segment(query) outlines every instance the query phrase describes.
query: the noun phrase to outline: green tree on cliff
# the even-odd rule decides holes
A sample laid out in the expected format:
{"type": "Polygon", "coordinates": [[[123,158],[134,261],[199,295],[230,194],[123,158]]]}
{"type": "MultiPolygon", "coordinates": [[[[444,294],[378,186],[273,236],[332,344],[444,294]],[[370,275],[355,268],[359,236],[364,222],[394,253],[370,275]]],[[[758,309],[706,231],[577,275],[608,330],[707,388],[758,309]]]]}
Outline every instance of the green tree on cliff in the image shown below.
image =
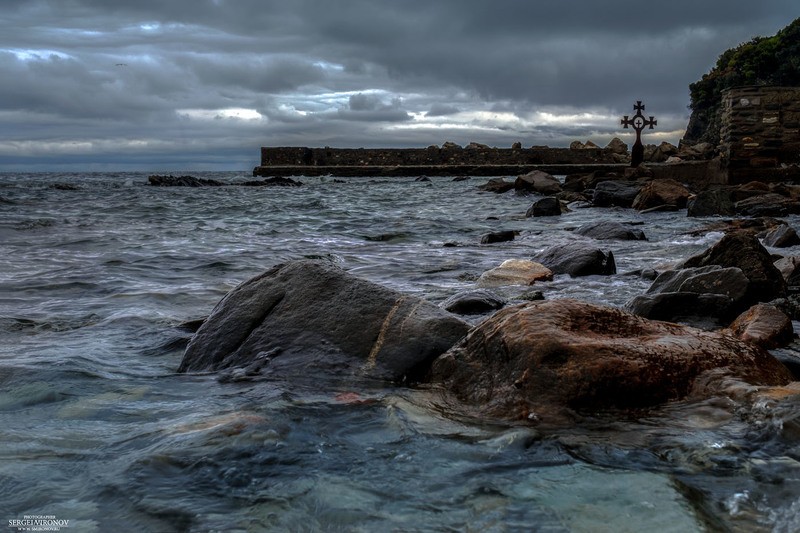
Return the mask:
{"type": "Polygon", "coordinates": [[[800,86],[800,17],[771,37],[756,37],[749,41],[726,51],[720,56],[714,68],[700,80],[690,85],[690,108],[692,112],[684,139],[690,142],[709,142],[715,145],[719,142],[721,108],[721,95],[724,90],[735,86],[754,85],[800,86]]]}

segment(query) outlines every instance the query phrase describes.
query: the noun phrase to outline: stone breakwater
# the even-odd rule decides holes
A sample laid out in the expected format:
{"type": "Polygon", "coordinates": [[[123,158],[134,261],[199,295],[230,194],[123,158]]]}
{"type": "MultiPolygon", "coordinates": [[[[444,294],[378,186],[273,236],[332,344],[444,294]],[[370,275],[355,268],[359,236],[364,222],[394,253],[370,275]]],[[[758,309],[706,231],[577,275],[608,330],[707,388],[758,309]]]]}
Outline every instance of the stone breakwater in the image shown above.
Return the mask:
{"type": "Polygon", "coordinates": [[[464,147],[452,143],[420,149],[359,149],[292,147],[261,147],[261,164],[253,170],[254,176],[303,175],[373,176],[454,175],[486,175],[519,174],[544,167],[555,174],[562,167],[575,172],[585,169],[590,171],[628,165],[627,146],[616,138],[605,149],[589,143],[578,148],[521,147],[518,142],[511,148],[494,148],[474,143],[464,147]]]}

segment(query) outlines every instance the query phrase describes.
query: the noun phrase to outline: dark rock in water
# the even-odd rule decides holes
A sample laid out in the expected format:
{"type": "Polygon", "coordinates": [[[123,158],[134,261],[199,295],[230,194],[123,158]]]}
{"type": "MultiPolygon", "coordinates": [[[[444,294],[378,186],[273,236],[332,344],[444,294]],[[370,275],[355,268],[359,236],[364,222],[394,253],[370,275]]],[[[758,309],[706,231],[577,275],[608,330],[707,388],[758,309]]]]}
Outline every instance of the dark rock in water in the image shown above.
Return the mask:
{"type": "Polygon", "coordinates": [[[488,233],[481,236],[481,244],[489,244],[502,242],[506,242],[514,240],[516,232],[512,230],[504,231],[494,232],[488,233]]]}
{"type": "MultiPolygon", "coordinates": [[[[800,257],[796,256],[791,256],[787,257],[783,257],[773,263],[780,271],[787,284],[787,293],[794,294],[800,293],[800,257]]],[[[798,313],[796,320],[800,320],[800,313],[798,313]]]]}
{"type": "Polygon", "coordinates": [[[750,281],[739,267],[730,267],[724,268],[718,265],[709,265],[704,267],[697,267],[666,271],[662,272],[654,281],[648,290],[648,294],[671,292],[687,292],[721,294],[727,296],[737,302],[741,301],[747,294],[750,281]]]}
{"type": "Polygon", "coordinates": [[[784,216],[794,214],[800,214],[800,203],[794,199],[773,193],[769,193],[752,197],[736,202],[735,207],[737,214],[745,216],[761,217],[766,216],[784,216]]]}
{"type": "Polygon", "coordinates": [[[514,189],[514,183],[505,181],[503,178],[492,178],[485,184],[478,187],[479,190],[501,194],[514,189]]]}
{"type": "Polygon", "coordinates": [[[413,181],[418,182],[431,182],[431,179],[426,176],[419,176],[413,181]]]}
{"type": "Polygon", "coordinates": [[[733,198],[735,202],[771,193],[769,184],[758,181],[752,181],[732,188],[733,198]]]}
{"type": "Polygon", "coordinates": [[[632,229],[630,225],[623,224],[615,221],[601,221],[599,222],[594,222],[582,225],[575,230],[576,234],[600,240],[647,240],[643,232],[637,229],[632,229]]]}
{"type": "Polygon", "coordinates": [[[764,245],[769,247],[780,248],[795,246],[800,244],[800,237],[794,229],[786,224],[782,224],[766,231],[764,234],[760,236],[764,245]]]}
{"type": "Polygon", "coordinates": [[[251,180],[240,183],[237,185],[243,186],[266,187],[272,186],[291,187],[296,187],[303,186],[303,183],[286,177],[273,177],[262,180],[251,180]]]}
{"type": "Polygon", "coordinates": [[[239,285],[221,300],[189,343],[178,372],[219,370],[236,367],[258,372],[263,368],[273,374],[306,375],[315,369],[321,371],[323,377],[352,377],[356,375],[397,381],[414,380],[426,373],[432,360],[451,346],[467,332],[469,325],[431,303],[372,283],[349,274],[332,264],[318,261],[300,260],[277,266],[239,285]]]}
{"type": "Polygon", "coordinates": [[[614,206],[621,207],[631,207],[635,198],[639,194],[640,186],[636,183],[624,181],[603,181],[598,183],[594,189],[594,193],[592,201],[595,206],[600,207],[610,207],[614,206]]]}
{"type": "Polygon", "coordinates": [[[517,299],[525,301],[538,301],[546,299],[543,292],[538,290],[529,290],[524,292],[517,296],[517,299]]]}
{"type": "Polygon", "coordinates": [[[453,177],[452,181],[455,182],[467,181],[471,179],[469,176],[458,176],[454,178],[453,177]]]}
{"type": "Polygon", "coordinates": [[[682,323],[705,329],[714,329],[727,325],[734,316],[746,307],[745,298],[750,288],[750,281],[739,268],[733,267],[724,268],[718,265],[711,265],[704,267],[689,268],[662,272],[655,280],[645,295],[637,296],[626,303],[625,310],[646,318],[682,323]]]}
{"type": "Polygon", "coordinates": [[[556,197],[547,197],[536,201],[531,206],[527,211],[525,216],[529,218],[532,217],[557,216],[561,215],[561,203],[556,197]]]}
{"type": "Polygon", "coordinates": [[[578,192],[564,191],[555,195],[561,202],[569,204],[577,202],[588,202],[588,199],[582,194],[578,192]]]}
{"type": "Polygon", "coordinates": [[[725,393],[728,378],[733,377],[757,385],[785,385],[793,379],[788,370],[764,350],[727,335],[664,322],[647,320],[617,309],[568,299],[528,303],[503,309],[476,327],[463,339],[433,363],[431,377],[480,415],[504,418],[562,422],[570,409],[639,408],[683,398],[702,398],[725,393]]]}
{"type": "Polygon", "coordinates": [[[579,242],[574,242],[563,245],[553,246],[534,256],[533,260],[542,264],[557,274],[568,274],[572,277],[595,275],[608,275],[616,273],[616,265],[611,251],[605,252],[587,243],[579,242]]]}
{"type": "Polygon", "coordinates": [[[659,320],[684,324],[702,329],[717,329],[728,324],[730,316],[735,316],[733,299],[721,294],[688,292],[664,292],[636,296],[625,304],[624,309],[632,314],[648,319],[659,320]]]}
{"type": "Polygon", "coordinates": [[[718,215],[725,216],[733,216],[736,212],[731,190],[723,188],[705,190],[698,193],[694,198],[690,198],[687,203],[687,215],[691,217],[705,217],[718,215]]]}
{"type": "Polygon", "coordinates": [[[449,298],[442,303],[441,307],[450,312],[461,315],[466,315],[483,314],[500,309],[506,305],[506,300],[487,290],[479,289],[470,291],[459,293],[449,298]]]}
{"type": "Polygon", "coordinates": [[[792,353],[784,351],[776,351],[774,354],[775,358],[785,366],[791,373],[795,381],[800,381],[800,357],[792,353]]]}
{"type": "Polygon", "coordinates": [[[800,293],[793,293],[795,294],[790,294],[785,298],[776,299],[768,303],[778,308],[793,320],[800,321],[800,293]]]}
{"type": "Polygon", "coordinates": [[[794,334],[791,319],[782,311],[773,305],[757,304],[736,318],[730,326],[730,330],[736,337],[766,349],[772,349],[787,346],[793,341],[794,334]]]}
{"type": "Polygon", "coordinates": [[[76,191],[81,189],[77,186],[72,184],[64,183],[56,183],[49,186],[49,188],[56,190],[69,191],[76,191]]]}
{"type": "Polygon", "coordinates": [[[151,186],[177,186],[192,187],[215,186],[221,186],[225,184],[216,180],[199,178],[187,175],[177,177],[169,175],[149,175],[148,181],[151,186]]]}
{"type": "Polygon", "coordinates": [[[514,183],[515,190],[525,192],[532,192],[545,195],[552,195],[561,192],[562,188],[560,183],[557,178],[547,173],[538,170],[534,170],[524,175],[518,176],[514,183]]]}
{"type": "Polygon", "coordinates": [[[683,265],[684,268],[718,265],[724,267],[735,267],[740,269],[750,282],[745,296],[742,300],[743,310],[758,302],[769,301],[782,296],[786,293],[787,286],[782,274],[773,264],[773,259],[767,250],[763,247],[755,236],[747,232],[737,231],[728,233],[719,241],[706,251],[685,261],[683,265]]]}
{"type": "Polygon", "coordinates": [[[641,190],[634,200],[632,206],[635,209],[642,211],[667,205],[677,208],[682,208],[686,206],[690,193],[682,184],[672,179],[658,179],[648,182],[641,190]]]}
{"type": "Polygon", "coordinates": [[[662,272],[655,280],[646,294],[635,297],[625,304],[625,310],[646,318],[676,322],[703,328],[716,328],[726,326],[738,314],[750,306],[754,293],[754,284],[740,267],[724,267],[714,264],[701,267],[693,267],[662,272]]]}

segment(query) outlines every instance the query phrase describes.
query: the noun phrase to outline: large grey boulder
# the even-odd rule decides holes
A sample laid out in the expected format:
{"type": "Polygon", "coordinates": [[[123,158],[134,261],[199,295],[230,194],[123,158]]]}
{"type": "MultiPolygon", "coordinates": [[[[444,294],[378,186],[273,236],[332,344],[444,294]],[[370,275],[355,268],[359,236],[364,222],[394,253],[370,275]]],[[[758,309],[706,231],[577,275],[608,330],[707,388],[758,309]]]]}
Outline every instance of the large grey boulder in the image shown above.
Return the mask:
{"type": "Polygon", "coordinates": [[[302,260],[279,265],[239,285],[221,300],[187,346],[179,372],[243,368],[249,373],[268,372],[280,375],[306,375],[317,370],[322,376],[347,377],[355,375],[396,381],[415,380],[426,373],[431,362],[465,335],[470,326],[437,306],[414,296],[404,294],[356,277],[327,262],[302,260]]]}

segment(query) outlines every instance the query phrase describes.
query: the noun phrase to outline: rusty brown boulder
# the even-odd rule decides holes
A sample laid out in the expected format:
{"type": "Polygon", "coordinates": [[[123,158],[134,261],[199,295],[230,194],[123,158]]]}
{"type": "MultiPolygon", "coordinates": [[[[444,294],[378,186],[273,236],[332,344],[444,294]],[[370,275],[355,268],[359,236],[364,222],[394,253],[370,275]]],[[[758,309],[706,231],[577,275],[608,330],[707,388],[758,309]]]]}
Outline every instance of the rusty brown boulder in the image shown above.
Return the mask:
{"type": "Polygon", "coordinates": [[[734,377],[752,384],[779,385],[788,383],[792,378],[788,370],[766,351],[726,334],[641,318],[618,309],[569,299],[525,303],[504,309],[476,327],[463,339],[435,361],[432,367],[432,379],[481,415],[508,419],[551,420],[561,417],[568,409],[585,410],[644,407],[690,396],[696,383],[702,383],[698,395],[705,396],[714,392],[712,385],[718,377],[734,377]]]}
{"type": "Polygon", "coordinates": [[[794,334],[791,319],[782,311],[773,305],[759,304],[752,307],[734,320],[730,327],[731,332],[740,339],[767,349],[777,348],[786,346],[792,342],[794,334]]]}
{"type": "Polygon", "coordinates": [[[632,206],[636,210],[644,210],[666,205],[673,206],[681,208],[685,207],[690,196],[690,192],[680,183],[672,179],[660,179],[651,181],[644,186],[634,200],[632,206]]]}

